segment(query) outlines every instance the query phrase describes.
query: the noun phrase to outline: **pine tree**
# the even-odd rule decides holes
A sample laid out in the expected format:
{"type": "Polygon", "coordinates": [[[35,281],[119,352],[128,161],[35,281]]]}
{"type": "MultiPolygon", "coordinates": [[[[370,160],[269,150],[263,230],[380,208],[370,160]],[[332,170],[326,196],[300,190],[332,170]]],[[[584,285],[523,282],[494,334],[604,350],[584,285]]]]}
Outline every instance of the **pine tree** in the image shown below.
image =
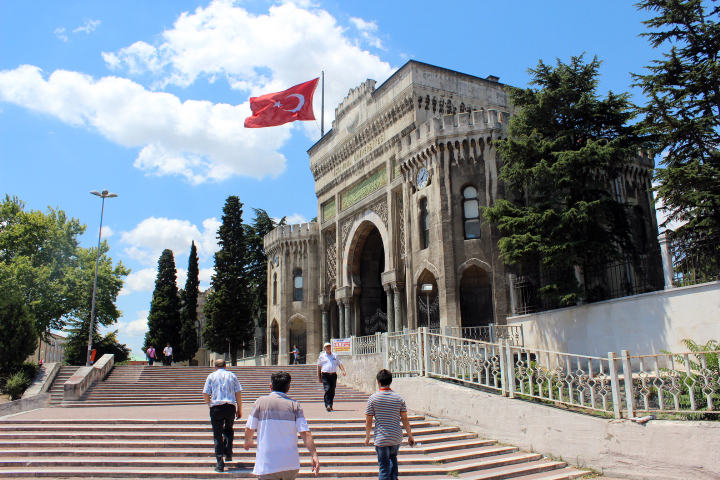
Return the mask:
{"type": "Polygon", "coordinates": [[[503,162],[500,177],[515,194],[515,201],[501,199],[483,211],[486,221],[497,223],[503,236],[498,245],[504,260],[510,264],[540,265],[544,269],[555,269],[564,273],[543,287],[540,293],[565,305],[576,303],[580,298],[580,286],[573,271],[575,266],[586,267],[598,265],[632,250],[632,245],[626,206],[616,200],[611,191],[611,184],[636,154],[639,143],[626,124],[633,116],[628,95],[610,93],[603,99],[596,94],[600,62],[595,58],[587,65],[581,56],[572,58],[568,65],[558,60],[555,68],[540,61],[537,68],[529,70],[538,89],[509,88],[510,98],[519,111],[509,122],[509,138],[496,143],[503,162]]]}
{"type": "Polygon", "coordinates": [[[654,48],[672,45],[669,52],[646,69],[650,72],[645,75],[633,75],[649,100],[641,112],[646,116],[640,125],[655,139],[655,152],[663,155],[659,163],[665,167],[656,169],[657,193],[667,213],[667,223],[677,221],[685,223],[675,231],[677,237],[688,239],[703,236],[720,234],[720,61],[720,6],[712,6],[701,0],[644,0],[636,5],[641,9],[654,12],[657,16],[642,23],[654,31],[643,33],[654,48]]]}
{"type": "Polygon", "coordinates": [[[242,348],[243,344],[252,340],[254,331],[254,323],[252,314],[253,300],[248,270],[248,249],[246,228],[242,223],[243,205],[237,196],[229,196],[223,209],[222,223],[218,230],[218,236],[220,249],[215,255],[215,273],[210,284],[213,290],[209,295],[204,310],[206,322],[202,338],[211,350],[218,352],[230,351],[233,366],[237,364],[237,351],[242,348]]]}
{"type": "Polygon", "coordinates": [[[249,272],[253,302],[252,310],[256,319],[257,325],[263,329],[266,325],[267,287],[267,256],[264,249],[264,237],[277,226],[277,225],[264,209],[253,209],[255,216],[252,227],[250,229],[250,235],[248,243],[249,257],[248,273],[249,272]]]}
{"type": "Polygon", "coordinates": [[[181,342],[178,350],[179,354],[177,357],[177,361],[191,360],[198,350],[197,311],[199,291],[199,272],[197,248],[193,240],[191,247],[188,264],[186,285],[180,296],[183,302],[181,319],[182,323],[181,334],[181,342]]]}
{"type": "Polygon", "coordinates": [[[169,249],[165,249],[159,258],[157,275],[148,318],[148,331],[145,336],[144,350],[154,345],[159,357],[163,358],[162,351],[167,342],[175,349],[181,345],[181,306],[176,279],[176,269],[173,252],[169,249]]]}

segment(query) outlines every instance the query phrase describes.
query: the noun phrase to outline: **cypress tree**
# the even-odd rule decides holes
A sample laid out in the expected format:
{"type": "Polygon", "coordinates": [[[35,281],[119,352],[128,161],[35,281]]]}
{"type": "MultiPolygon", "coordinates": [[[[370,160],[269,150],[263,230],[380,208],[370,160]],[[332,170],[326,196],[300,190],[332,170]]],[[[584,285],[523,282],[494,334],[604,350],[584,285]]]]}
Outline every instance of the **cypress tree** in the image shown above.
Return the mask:
{"type": "Polygon", "coordinates": [[[640,111],[645,116],[640,126],[655,140],[655,153],[662,154],[660,162],[665,168],[656,168],[657,193],[667,213],[667,224],[674,221],[684,223],[675,232],[676,237],[691,240],[699,236],[717,236],[720,232],[720,95],[720,5],[713,6],[701,0],[645,0],[637,4],[638,8],[654,12],[657,16],[642,23],[654,31],[643,33],[654,48],[672,45],[668,53],[648,67],[646,75],[634,75],[637,85],[641,87],[649,101],[640,111]]]}
{"type": "Polygon", "coordinates": [[[600,63],[597,58],[586,64],[581,57],[573,57],[569,65],[558,60],[555,67],[539,62],[537,68],[529,70],[538,89],[509,88],[510,98],[519,111],[509,122],[509,138],[496,143],[503,162],[499,176],[515,194],[515,201],[501,199],[483,210],[486,221],[497,223],[503,236],[499,242],[499,248],[504,259],[508,264],[521,263],[563,272],[541,289],[541,294],[564,305],[573,304],[580,300],[581,290],[573,270],[575,266],[586,267],[600,265],[633,250],[626,207],[615,199],[610,186],[635,156],[639,145],[627,123],[633,116],[628,95],[610,93],[603,99],[596,94],[600,63]]]}
{"type": "Polygon", "coordinates": [[[250,229],[251,235],[248,243],[249,257],[248,271],[250,276],[253,306],[252,310],[256,319],[256,324],[262,328],[266,327],[267,283],[267,264],[268,260],[264,247],[264,237],[277,226],[264,209],[253,209],[255,216],[252,227],[250,229]]]}
{"type": "Polygon", "coordinates": [[[181,296],[183,302],[181,320],[182,320],[181,339],[178,360],[191,360],[194,356],[198,349],[197,312],[199,289],[199,272],[197,248],[193,240],[191,247],[188,264],[186,284],[181,296]]]}
{"type": "Polygon", "coordinates": [[[160,257],[158,263],[158,272],[153,293],[148,321],[148,331],[145,336],[144,349],[146,349],[151,345],[155,347],[159,358],[163,358],[162,351],[168,341],[174,349],[179,349],[181,342],[181,303],[178,293],[176,267],[172,250],[165,248],[160,257]]]}
{"type": "Polygon", "coordinates": [[[254,332],[254,324],[252,312],[253,300],[248,270],[248,242],[246,228],[242,223],[243,205],[237,196],[229,196],[223,209],[222,223],[218,230],[218,236],[220,249],[215,255],[215,273],[212,278],[211,285],[212,290],[204,307],[206,322],[203,332],[203,339],[210,349],[217,352],[226,352],[229,348],[233,366],[237,364],[237,351],[242,348],[243,344],[252,340],[254,332]]]}

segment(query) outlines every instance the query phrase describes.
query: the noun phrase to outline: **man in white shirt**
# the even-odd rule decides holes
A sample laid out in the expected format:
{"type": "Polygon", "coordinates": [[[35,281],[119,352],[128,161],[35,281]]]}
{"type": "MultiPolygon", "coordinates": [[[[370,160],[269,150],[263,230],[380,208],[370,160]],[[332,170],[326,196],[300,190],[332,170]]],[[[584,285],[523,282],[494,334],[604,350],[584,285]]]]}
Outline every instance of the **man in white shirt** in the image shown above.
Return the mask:
{"type": "Polygon", "coordinates": [[[163,353],[165,357],[165,365],[171,366],[170,365],[172,364],[172,360],[173,350],[169,343],[167,343],[167,346],[163,349],[163,353]]]}
{"type": "Polygon", "coordinates": [[[337,380],[337,369],[340,368],[344,377],[346,374],[344,367],[337,356],[332,353],[332,345],[327,342],[324,345],[324,352],[320,354],[317,365],[318,381],[322,383],[325,391],[324,401],[327,412],[332,412],[337,380]]]}
{"type": "Polygon", "coordinates": [[[235,419],[240,419],[242,415],[242,388],[235,374],[226,370],[225,360],[218,358],[215,362],[215,370],[206,380],[203,392],[204,401],[209,407],[215,447],[216,463],[215,471],[224,472],[223,455],[226,461],[232,461],[233,441],[234,436],[233,425],[235,419]]]}
{"type": "Polygon", "coordinates": [[[297,437],[298,432],[311,455],[311,470],[317,475],[319,471],[319,462],[313,439],[300,404],[287,396],[292,376],[286,372],[279,372],[271,375],[271,394],[257,399],[246,423],[244,449],[249,450],[253,445],[253,435],[257,429],[257,451],[253,474],[258,475],[261,480],[295,480],[299,472],[300,464],[297,437]]]}

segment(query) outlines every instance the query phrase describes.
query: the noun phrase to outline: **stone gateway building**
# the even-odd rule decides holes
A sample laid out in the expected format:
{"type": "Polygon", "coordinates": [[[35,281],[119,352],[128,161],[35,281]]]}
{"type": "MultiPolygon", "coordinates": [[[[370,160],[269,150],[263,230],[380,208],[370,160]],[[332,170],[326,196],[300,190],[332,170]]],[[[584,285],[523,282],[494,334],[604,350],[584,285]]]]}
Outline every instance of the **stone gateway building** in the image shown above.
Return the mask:
{"type": "MultiPolygon", "coordinates": [[[[286,364],[295,344],[309,363],[317,357],[325,340],[423,327],[466,327],[505,323],[510,301],[509,270],[499,257],[497,228],[482,221],[480,209],[507,195],[498,177],[499,160],[492,142],[507,136],[507,123],[513,112],[499,77],[480,78],[411,60],[376,89],[376,82],[370,79],[351,91],[336,110],[331,130],[308,150],[319,210],[316,222],[278,227],[264,238],[268,262],[267,350],[274,364],[286,364]]],[[[654,238],[657,227],[649,193],[652,162],[637,169],[634,180],[642,194],[634,196],[645,213],[647,238],[654,238]]]]}

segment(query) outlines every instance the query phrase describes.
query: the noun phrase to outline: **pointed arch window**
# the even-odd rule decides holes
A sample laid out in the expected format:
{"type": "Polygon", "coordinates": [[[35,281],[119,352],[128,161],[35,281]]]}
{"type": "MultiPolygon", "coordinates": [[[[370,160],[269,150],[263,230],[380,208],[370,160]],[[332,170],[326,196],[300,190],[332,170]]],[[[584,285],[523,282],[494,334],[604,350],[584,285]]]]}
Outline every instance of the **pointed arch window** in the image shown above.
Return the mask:
{"type": "Polygon", "coordinates": [[[421,249],[425,249],[429,247],[430,237],[430,222],[428,209],[427,202],[427,198],[420,199],[420,217],[419,221],[420,233],[420,241],[421,249]]]}
{"type": "Polygon", "coordinates": [[[463,200],[464,239],[477,239],[481,237],[481,225],[479,215],[479,202],[477,198],[478,192],[476,187],[469,185],[462,190],[463,200]]]}
{"type": "Polygon", "coordinates": [[[303,301],[303,284],[302,269],[296,268],[293,272],[293,283],[294,287],[293,298],[294,301],[303,301]]]}
{"type": "Polygon", "coordinates": [[[272,301],[273,305],[277,305],[277,274],[276,271],[273,275],[272,294],[272,301]]]}

